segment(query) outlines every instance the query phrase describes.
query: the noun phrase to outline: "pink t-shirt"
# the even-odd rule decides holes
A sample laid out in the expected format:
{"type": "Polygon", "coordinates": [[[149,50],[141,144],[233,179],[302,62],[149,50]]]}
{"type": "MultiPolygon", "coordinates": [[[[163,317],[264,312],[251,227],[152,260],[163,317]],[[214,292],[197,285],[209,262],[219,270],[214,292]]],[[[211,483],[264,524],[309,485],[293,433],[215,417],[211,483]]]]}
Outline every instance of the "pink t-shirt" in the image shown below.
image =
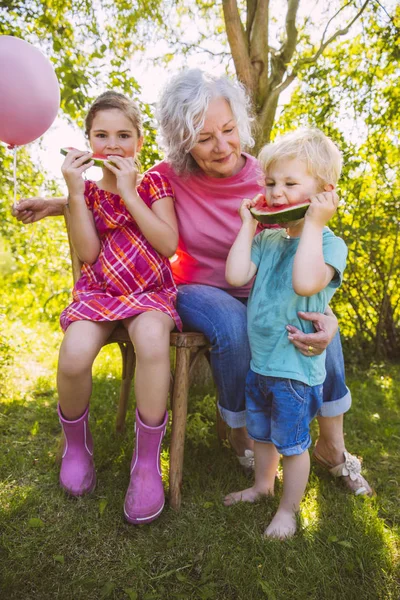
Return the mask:
{"type": "Polygon", "coordinates": [[[240,288],[230,286],[225,279],[225,264],[230,249],[241,226],[241,221],[238,211],[243,198],[251,198],[263,191],[261,170],[256,159],[248,154],[244,154],[246,161],[245,165],[238,174],[227,178],[212,178],[200,171],[188,176],[178,176],[167,162],[162,161],[150,169],[158,171],[168,179],[174,191],[175,197],[175,206],[179,229],[179,242],[176,254],[170,262],[176,284],[203,284],[217,287],[239,297],[248,297],[252,282],[240,288]]]}

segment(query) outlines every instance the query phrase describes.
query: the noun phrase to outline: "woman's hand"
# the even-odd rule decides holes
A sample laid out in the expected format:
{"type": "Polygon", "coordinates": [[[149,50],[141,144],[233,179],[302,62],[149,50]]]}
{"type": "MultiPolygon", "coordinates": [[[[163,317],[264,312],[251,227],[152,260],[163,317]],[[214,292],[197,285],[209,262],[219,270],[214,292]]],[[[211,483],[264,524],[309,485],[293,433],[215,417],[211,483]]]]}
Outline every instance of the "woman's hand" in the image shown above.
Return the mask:
{"type": "Polygon", "coordinates": [[[87,169],[94,165],[94,161],[91,158],[93,153],[76,150],[72,150],[68,152],[61,168],[65,180],[69,191],[69,196],[72,200],[78,197],[83,197],[85,188],[85,184],[82,175],[87,169]]]}
{"type": "Polygon", "coordinates": [[[329,308],[326,314],[311,312],[308,313],[302,312],[297,313],[302,320],[312,321],[316,332],[308,334],[291,325],[285,326],[289,333],[288,338],[302,354],[308,357],[314,355],[319,355],[325,350],[336,334],[338,327],[338,322],[336,317],[329,308]]]}
{"type": "Polygon", "coordinates": [[[63,214],[64,207],[67,203],[67,199],[64,197],[46,199],[41,197],[32,197],[34,198],[22,199],[16,204],[12,206],[12,215],[19,221],[25,224],[28,224],[36,222],[48,216],[58,216],[63,214]]]}
{"type": "Polygon", "coordinates": [[[108,160],[104,162],[105,166],[115,175],[116,179],[117,189],[119,194],[123,200],[129,198],[134,194],[136,197],[136,189],[138,178],[138,172],[133,157],[126,158],[118,156],[113,156],[108,160]]]}

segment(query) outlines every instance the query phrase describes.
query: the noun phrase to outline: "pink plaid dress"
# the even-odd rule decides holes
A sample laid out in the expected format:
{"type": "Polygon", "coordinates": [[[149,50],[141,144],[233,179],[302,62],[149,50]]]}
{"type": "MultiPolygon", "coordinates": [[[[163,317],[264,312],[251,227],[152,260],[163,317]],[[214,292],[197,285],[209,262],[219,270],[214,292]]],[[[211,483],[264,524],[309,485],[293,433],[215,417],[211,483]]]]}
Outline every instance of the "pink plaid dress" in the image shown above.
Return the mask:
{"type": "MultiPolygon", "coordinates": [[[[120,320],[149,311],[160,311],[170,316],[175,322],[177,328],[181,331],[182,324],[175,307],[177,291],[172,275],[169,260],[158,253],[148,242],[118,195],[99,189],[94,181],[85,181],[85,198],[88,209],[92,211],[96,227],[101,243],[101,249],[97,259],[93,265],[83,263],[81,275],[72,292],[73,301],[62,313],[60,319],[61,328],[65,331],[71,322],[83,320],[96,321],[111,321],[120,320]]],[[[156,172],[145,174],[137,189],[138,194],[149,207],[157,200],[167,197],[175,197],[167,179],[156,172]]]]}

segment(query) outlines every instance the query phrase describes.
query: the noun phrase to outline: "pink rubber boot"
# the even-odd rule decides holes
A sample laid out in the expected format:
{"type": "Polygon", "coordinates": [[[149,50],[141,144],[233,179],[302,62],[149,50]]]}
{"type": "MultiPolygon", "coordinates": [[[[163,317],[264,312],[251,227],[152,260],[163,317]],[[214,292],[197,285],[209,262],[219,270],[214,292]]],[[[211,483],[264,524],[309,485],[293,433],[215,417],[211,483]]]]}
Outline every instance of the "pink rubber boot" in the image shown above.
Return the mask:
{"type": "Polygon", "coordinates": [[[79,496],[93,491],[96,484],[96,475],[93,460],[93,442],[88,423],[89,410],[88,407],[80,418],[74,421],[67,420],[63,417],[59,404],[58,406],[58,413],[60,421],[64,434],[64,447],[59,480],[61,487],[65,489],[68,493],[74,496],[79,496]]]}
{"type": "Polygon", "coordinates": [[[165,499],[160,466],[160,453],[162,440],[164,436],[168,419],[168,413],[166,412],[163,422],[160,426],[154,427],[147,426],[141,420],[138,412],[136,409],[136,439],[135,450],[132,458],[131,467],[130,483],[125,497],[124,510],[125,517],[128,522],[135,524],[149,523],[157,518],[163,510],[165,499]]]}

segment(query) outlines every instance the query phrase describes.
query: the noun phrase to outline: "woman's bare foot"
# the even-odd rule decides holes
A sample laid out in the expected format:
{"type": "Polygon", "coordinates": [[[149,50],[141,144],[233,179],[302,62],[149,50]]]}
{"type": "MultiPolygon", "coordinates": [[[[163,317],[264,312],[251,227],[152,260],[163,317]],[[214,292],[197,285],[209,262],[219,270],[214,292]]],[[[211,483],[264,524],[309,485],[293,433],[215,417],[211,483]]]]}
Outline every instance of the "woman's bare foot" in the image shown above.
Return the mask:
{"type": "Polygon", "coordinates": [[[279,539],[284,539],[292,537],[296,532],[297,528],[295,512],[291,511],[287,511],[279,508],[277,512],[271,522],[266,529],[264,533],[264,537],[274,538],[279,539]]]}
{"type": "Polygon", "coordinates": [[[264,496],[274,496],[274,489],[269,489],[261,490],[253,486],[241,491],[228,494],[224,499],[224,506],[230,506],[239,502],[248,502],[253,503],[259,499],[264,496]]]}
{"type": "Polygon", "coordinates": [[[328,443],[322,438],[318,438],[315,445],[315,448],[319,454],[321,454],[326,461],[333,465],[337,465],[343,462],[343,454],[346,449],[344,444],[334,445],[336,444],[328,443]]]}
{"type": "Polygon", "coordinates": [[[252,474],[254,467],[254,442],[249,438],[246,427],[242,427],[238,428],[230,429],[228,436],[229,443],[236,455],[238,460],[246,475],[252,474]]]}

